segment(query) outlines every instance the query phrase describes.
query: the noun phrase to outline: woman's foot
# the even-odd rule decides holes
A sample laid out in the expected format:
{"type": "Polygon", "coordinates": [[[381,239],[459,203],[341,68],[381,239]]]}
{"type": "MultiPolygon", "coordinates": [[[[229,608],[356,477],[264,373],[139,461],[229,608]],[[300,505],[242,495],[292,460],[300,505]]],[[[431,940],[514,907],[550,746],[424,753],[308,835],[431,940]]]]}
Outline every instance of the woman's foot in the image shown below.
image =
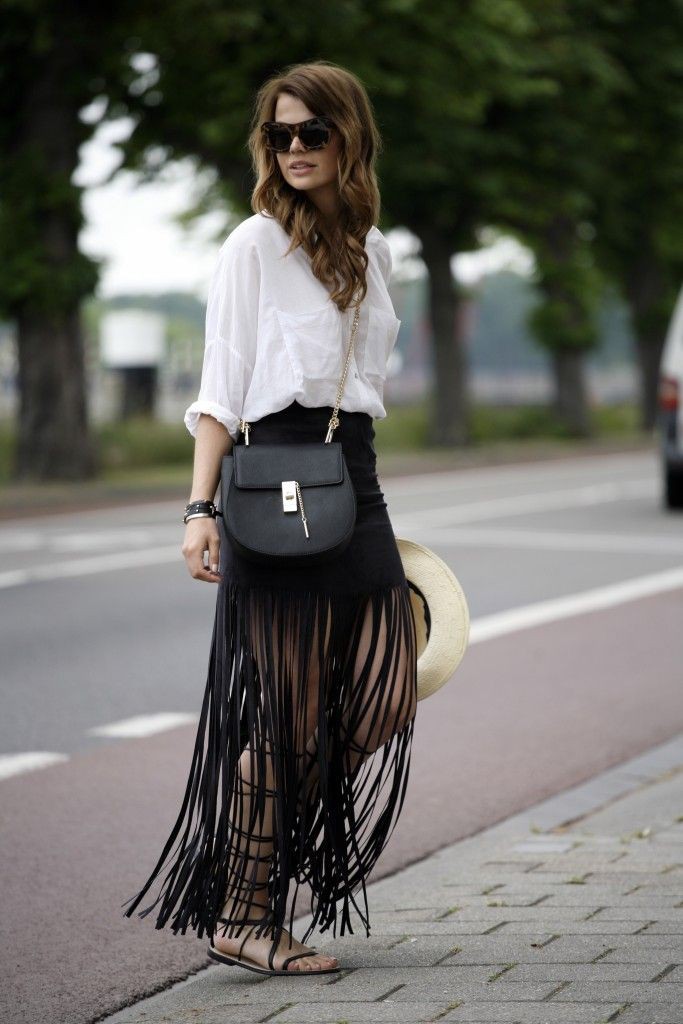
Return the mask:
{"type": "MultiPolygon", "coordinates": [[[[228,937],[228,925],[217,923],[214,931],[213,942],[216,949],[229,956],[246,958],[267,969],[270,969],[269,956],[273,940],[267,933],[259,937],[249,936],[245,939],[246,932],[254,929],[255,925],[246,925],[232,937],[228,937]]],[[[283,929],[279,944],[273,956],[272,968],[282,969],[283,962],[289,957],[295,954],[307,952],[312,949],[290,935],[287,930],[283,929]]],[[[337,966],[338,962],[336,957],[323,953],[317,953],[310,956],[300,957],[286,966],[287,971],[319,971],[337,966]]]]}

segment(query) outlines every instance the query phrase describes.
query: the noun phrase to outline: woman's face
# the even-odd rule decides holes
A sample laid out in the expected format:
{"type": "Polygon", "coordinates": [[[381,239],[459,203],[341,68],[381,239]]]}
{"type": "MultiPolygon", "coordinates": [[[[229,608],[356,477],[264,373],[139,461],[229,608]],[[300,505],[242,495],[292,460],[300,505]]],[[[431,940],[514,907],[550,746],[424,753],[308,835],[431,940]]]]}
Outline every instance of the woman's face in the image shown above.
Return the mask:
{"type": "MultiPolygon", "coordinates": [[[[276,154],[279,166],[286,181],[295,189],[310,192],[313,200],[322,199],[332,186],[332,194],[336,193],[338,159],[342,146],[342,139],[339,130],[334,127],[329,143],[322,149],[305,150],[297,136],[292,140],[289,151],[276,154]],[[295,167],[299,162],[308,165],[297,171],[295,167]]],[[[316,116],[301,100],[287,93],[281,93],[278,98],[273,119],[277,121],[296,124],[316,116]]]]}

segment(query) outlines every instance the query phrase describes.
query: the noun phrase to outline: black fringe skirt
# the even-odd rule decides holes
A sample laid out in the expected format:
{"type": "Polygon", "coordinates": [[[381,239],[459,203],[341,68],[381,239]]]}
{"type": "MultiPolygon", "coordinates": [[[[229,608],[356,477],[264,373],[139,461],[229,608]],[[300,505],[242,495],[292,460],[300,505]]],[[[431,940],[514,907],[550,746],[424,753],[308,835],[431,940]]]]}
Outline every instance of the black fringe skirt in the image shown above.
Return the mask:
{"type": "MultiPolygon", "coordinates": [[[[156,928],[212,934],[217,926],[228,936],[239,932],[216,923],[225,906],[230,920],[267,914],[250,932],[255,937],[269,932],[276,947],[285,926],[291,931],[295,913],[300,912],[299,886],[308,883],[312,920],[301,941],[317,929],[352,933],[351,907],[358,913],[368,936],[370,925],[365,884],[399,817],[406,789],[417,698],[417,661],[415,627],[407,582],[376,471],[373,420],[367,413],[341,411],[333,439],[341,442],[357,498],[357,524],[349,546],[339,557],[316,566],[291,569],[263,566],[244,559],[232,548],[219,515],[217,522],[221,537],[220,572],[207,678],[187,786],[178,816],[158,861],[140,892],[123,904],[129,918],[156,882],[157,898],[137,915],[143,917],[156,909],[156,928]]],[[[332,407],[307,408],[295,402],[251,424],[250,443],[324,441],[332,407]]]]}

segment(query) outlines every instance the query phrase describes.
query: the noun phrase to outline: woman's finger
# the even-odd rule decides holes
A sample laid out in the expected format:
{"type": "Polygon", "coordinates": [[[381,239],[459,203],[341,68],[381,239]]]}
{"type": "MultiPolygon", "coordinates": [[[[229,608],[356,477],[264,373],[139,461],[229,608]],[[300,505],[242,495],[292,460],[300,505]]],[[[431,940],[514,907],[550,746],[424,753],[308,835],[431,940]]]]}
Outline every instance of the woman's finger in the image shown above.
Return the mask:
{"type": "MultiPolygon", "coordinates": [[[[211,550],[214,543],[219,540],[215,523],[207,517],[201,517],[196,520],[190,520],[186,525],[185,538],[181,549],[191,576],[196,579],[208,582],[217,583],[221,577],[211,570],[212,559],[211,550]],[[207,549],[209,553],[209,566],[205,565],[204,556],[207,549]]],[[[213,560],[213,564],[219,564],[217,555],[213,560]]]]}
{"type": "Polygon", "coordinates": [[[209,556],[209,570],[213,573],[218,575],[220,562],[219,556],[220,552],[220,538],[216,535],[212,534],[209,538],[208,546],[209,556]]]}

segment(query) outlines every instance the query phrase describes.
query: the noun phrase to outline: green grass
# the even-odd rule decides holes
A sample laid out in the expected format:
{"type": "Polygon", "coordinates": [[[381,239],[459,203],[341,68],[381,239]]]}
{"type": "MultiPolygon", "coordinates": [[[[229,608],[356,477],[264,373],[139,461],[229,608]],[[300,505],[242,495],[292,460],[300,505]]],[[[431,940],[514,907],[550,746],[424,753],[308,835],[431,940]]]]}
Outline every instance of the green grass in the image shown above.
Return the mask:
{"type": "MultiPolygon", "coordinates": [[[[543,440],[573,440],[562,423],[557,420],[550,409],[543,405],[497,406],[474,404],[470,423],[472,444],[478,446],[502,441],[543,440]]],[[[386,419],[375,421],[377,452],[416,451],[428,448],[428,438],[430,405],[426,401],[410,406],[392,406],[386,419]]],[[[592,412],[596,436],[603,438],[636,438],[641,436],[638,424],[638,408],[629,402],[609,407],[598,407],[592,412]]]]}
{"type": "MultiPolygon", "coordinates": [[[[184,425],[168,424],[143,417],[134,417],[124,423],[111,423],[95,426],[93,432],[100,454],[102,469],[100,479],[116,480],[131,473],[135,476],[137,471],[146,470],[149,479],[174,467],[187,473],[192,464],[194,441],[184,425]]],[[[12,425],[3,422],[0,426],[0,485],[9,482],[15,430],[12,425]]]]}
{"type": "Polygon", "coordinates": [[[183,424],[166,424],[150,418],[138,416],[121,423],[109,423],[98,426],[95,432],[99,441],[103,468],[109,470],[185,465],[192,460],[194,440],[183,424]]]}

